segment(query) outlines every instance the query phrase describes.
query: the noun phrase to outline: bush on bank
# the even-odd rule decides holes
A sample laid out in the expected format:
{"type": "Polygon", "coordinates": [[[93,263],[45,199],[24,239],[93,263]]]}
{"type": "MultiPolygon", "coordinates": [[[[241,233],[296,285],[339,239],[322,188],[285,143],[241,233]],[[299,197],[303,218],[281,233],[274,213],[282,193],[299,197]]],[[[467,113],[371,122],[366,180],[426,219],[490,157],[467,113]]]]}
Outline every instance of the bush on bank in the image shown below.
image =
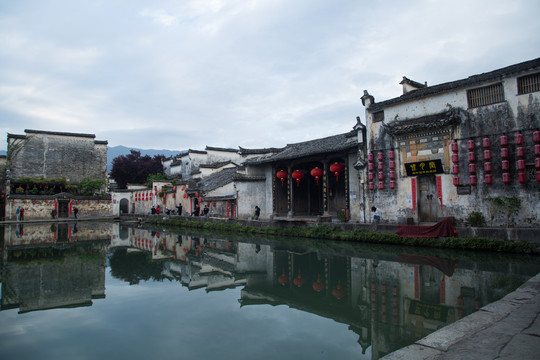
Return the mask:
{"type": "Polygon", "coordinates": [[[315,226],[282,228],[268,227],[254,227],[240,224],[236,222],[223,222],[215,223],[207,221],[189,221],[179,217],[170,218],[155,218],[145,219],[144,223],[175,228],[184,228],[231,232],[249,234],[259,234],[281,236],[311,238],[396,245],[444,248],[460,250],[492,251],[499,252],[519,252],[530,253],[537,247],[527,242],[519,242],[507,240],[471,237],[457,238],[431,238],[401,237],[396,234],[387,232],[370,231],[358,228],[353,231],[344,231],[338,226],[319,224],[315,226]]]}

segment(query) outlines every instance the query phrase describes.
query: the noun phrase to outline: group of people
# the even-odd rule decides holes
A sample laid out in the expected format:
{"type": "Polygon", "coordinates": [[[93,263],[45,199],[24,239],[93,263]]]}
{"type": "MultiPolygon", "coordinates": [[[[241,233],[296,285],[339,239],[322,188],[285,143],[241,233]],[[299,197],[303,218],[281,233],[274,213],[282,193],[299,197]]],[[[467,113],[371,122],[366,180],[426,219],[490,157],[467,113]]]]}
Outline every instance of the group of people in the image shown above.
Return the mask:
{"type": "Polygon", "coordinates": [[[208,206],[209,205],[205,205],[201,213],[200,206],[197,204],[192,212],[190,216],[208,216],[210,210],[208,206]]]}

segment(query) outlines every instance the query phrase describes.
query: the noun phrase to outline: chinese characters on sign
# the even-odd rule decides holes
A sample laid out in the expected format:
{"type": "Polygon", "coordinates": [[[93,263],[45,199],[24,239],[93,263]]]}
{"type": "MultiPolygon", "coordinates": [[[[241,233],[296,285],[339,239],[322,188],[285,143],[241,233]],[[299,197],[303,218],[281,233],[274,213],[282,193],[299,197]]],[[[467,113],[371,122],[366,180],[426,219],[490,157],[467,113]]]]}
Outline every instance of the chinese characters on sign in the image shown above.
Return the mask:
{"type": "Polygon", "coordinates": [[[410,163],[405,163],[405,167],[407,176],[414,176],[428,174],[434,174],[443,173],[442,161],[439,159],[435,159],[437,160],[432,160],[420,162],[410,163]]]}

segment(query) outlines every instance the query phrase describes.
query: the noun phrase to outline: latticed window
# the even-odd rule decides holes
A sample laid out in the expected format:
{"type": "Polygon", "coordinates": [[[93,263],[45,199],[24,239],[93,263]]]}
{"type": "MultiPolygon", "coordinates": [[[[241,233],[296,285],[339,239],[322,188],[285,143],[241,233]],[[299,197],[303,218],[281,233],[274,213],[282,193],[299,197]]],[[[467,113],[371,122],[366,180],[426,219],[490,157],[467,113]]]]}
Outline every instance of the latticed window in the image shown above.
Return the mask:
{"type": "Polygon", "coordinates": [[[504,101],[504,93],[502,83],[500,83],[480,88],[472,89],[467,91],[468,104],[469,108],[472,108],[492,104],[499,103],[504,101]]]}
{"type": "Polygon", "coordinates": [[[518,94],[523,94],[540,91],[540,73],[536,73],[536,74],[529,75],[527,76],[521,77],[517,79],[518,83],[518,94]]]}

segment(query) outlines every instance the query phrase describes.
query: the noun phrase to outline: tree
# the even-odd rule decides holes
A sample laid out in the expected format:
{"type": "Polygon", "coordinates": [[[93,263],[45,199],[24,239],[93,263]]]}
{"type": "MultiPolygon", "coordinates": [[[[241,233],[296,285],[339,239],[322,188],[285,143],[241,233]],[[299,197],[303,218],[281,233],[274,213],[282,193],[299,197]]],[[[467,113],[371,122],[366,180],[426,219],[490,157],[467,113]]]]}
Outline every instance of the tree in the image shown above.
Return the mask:
{"type": "Polygon", "coordinates": [[[507,219],[507,227],[511,226],[510,225],[510,218],[513,214],[517,214],[519,211],[521,207],[521,201],[519,198],[513,197],[505,197],[503,201],[504,201],[504,205],[503,205],[507,219]]]}
{"type": "Polygon", "coordinates": [[[94,195],[101,192],[106,184],[106,181],[103,179],[94,179],[87,177],[85,177],[79,182],[78,187],[81,194],[85,196],[89,196],[94,195]]]}
{"type": "Polygon", "coordinates": [[[164,174],[162,163],[163,155],[155,155],[153,158],[148,155],[142,157],[140,151],[131,150],[131,153],[127,155],[122,155],[113,159],[113,164],[110,176],[117,182],[119,188],[123,189],[127,187],[127,183],[144,184],[150,174],[164,174]]]}

